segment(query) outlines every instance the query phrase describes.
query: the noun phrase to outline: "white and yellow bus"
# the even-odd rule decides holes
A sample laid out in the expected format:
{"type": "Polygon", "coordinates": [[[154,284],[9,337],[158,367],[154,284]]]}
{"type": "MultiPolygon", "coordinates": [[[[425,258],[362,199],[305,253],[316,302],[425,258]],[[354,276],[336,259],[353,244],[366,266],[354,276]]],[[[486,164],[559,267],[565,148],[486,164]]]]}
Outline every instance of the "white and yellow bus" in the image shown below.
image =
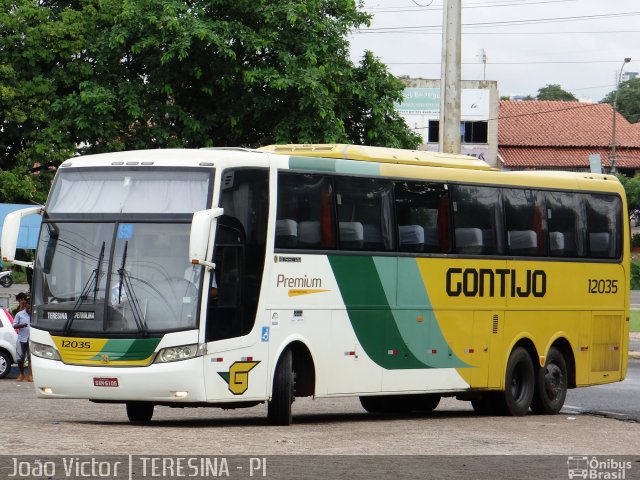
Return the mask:
{"type": "Polygon", "coordinates": [[[358,396],[369,412],[431,411],[445,395],[468,401],[482,414],[557,413],[563,406],[567,389],[623,380],[626,373],[629,306],[629,229],[624,191],[615,176],[560,172],[501,172],[472,157],[347,145],[281,145],[256,150],[226,149],[133,151],[72,158],[60,166],[46,204],[8,215],[2,233],[2,254],[12,261],[21,217],[41,213],[42,225],[33,269],[31,350],[36,394],[44,398],[83,398],[98,402],[124,403],[131,422],[151,421],[155,406],[244,408],[268,401],[269,422],[289,425],[294,397],[358,396]]]}

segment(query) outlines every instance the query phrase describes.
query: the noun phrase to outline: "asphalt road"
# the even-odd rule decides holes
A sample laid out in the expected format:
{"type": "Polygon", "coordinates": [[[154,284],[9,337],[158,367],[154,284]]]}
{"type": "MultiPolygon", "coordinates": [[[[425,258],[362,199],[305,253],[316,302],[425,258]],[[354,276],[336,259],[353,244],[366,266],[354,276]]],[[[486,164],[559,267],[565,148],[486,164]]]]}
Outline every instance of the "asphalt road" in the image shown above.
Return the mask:
{"type": "Polygon", "coordinates": [[[620,420],[640,423],[640,360],[629,359],[627,378],[622,382],[569,390],[563,411],[568,414],[577,413],[603,416],[620,420]]]}

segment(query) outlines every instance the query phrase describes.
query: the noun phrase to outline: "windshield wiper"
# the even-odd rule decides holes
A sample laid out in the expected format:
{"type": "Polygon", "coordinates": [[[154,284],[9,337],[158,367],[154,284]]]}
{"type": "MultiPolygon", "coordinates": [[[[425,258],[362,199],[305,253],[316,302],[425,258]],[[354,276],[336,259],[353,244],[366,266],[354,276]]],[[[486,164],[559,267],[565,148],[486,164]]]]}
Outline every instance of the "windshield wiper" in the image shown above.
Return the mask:
{"type": "Polygon", "coordinates": [[[135,323],[138,329],[144,336],[148,336],[148,331],[141,314],[139,303],[129,274],[126,272],[125,268],[127,256],[128,244],[128,240],[126,240],[124,248],[121,266],[118,270],[119,279],[118,292],[118,303],[121,303],[123,287],[131,305],[131,309],[135,323]]]}
{"type": "Polygon", "coordinates": [[[93,289],[93,299],[95,305],[98,289],[100,272],[105,250],[105,240],[102,244],[96,267],[91,274],[84,286],[70,314],[65,323],[63,330],[63,335],[67,335],[74,320],[78,309],[88,297],[89,292],[93,289]]]}

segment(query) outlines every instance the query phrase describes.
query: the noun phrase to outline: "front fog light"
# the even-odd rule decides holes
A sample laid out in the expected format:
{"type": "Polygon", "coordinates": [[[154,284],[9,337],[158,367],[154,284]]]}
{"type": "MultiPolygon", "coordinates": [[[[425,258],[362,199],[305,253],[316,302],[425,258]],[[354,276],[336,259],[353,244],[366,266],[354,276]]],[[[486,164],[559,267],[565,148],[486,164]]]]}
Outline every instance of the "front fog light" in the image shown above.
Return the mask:
{"type": "Polygon", "coordinates": [[[156,358],[156,363],[164,363],[184,360],[196,357],[202,355],[202,348],[200,348],[198,344],[194,344],[190,345],[186,345],[174,347],[170,347],[160,350],[156,358]]]}
{"type": "Polygon", "coordinates": [[[55,347],[31,341],[30,344],[30,352],[35,356],[47,359],[54,360],[60,360],[59,353],[55,347]]]}

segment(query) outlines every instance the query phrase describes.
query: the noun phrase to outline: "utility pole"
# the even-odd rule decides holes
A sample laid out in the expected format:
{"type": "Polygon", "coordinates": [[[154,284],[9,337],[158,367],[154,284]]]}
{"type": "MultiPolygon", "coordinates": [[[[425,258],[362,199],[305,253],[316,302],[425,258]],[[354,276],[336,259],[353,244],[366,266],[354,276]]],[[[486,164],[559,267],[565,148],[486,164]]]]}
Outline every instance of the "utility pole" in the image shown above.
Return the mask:
{"type": "Polygon", "coordinates": [[[443,27],[442,58],[440,92],[441,96],[439,132],[440,150],[445,153],[460,153],[461,144],[460,137],[461,101],[461,0],[445,0],[443,11],[443,27]]]}

